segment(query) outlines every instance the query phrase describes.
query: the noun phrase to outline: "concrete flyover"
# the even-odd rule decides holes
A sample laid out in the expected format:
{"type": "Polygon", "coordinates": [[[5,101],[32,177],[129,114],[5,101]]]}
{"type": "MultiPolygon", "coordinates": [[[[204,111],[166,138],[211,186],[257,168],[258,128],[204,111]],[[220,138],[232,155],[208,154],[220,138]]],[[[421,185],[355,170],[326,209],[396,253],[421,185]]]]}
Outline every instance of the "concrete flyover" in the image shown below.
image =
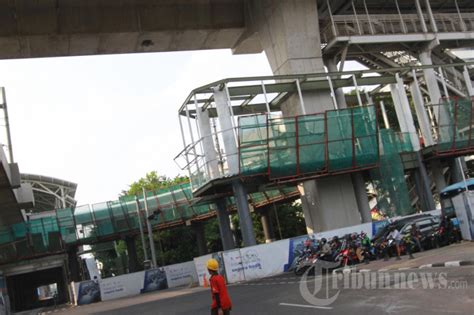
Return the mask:
{"type": "Polygon", "coordinates": [[[260,51],[258,45],[248,45],[244,38],[247,36],[243,0],[174,1],[166,0],[115,0],[81,1],[48,0],[46,1],[3,1],[0,5],[0,58],[26,58],[127,53],[233,48],[241,52],[248,53],[260,51]]]}
{"type": "MultiPolygon", "coordinates": [[[[325,66],[332,71],[341,70],[346,59],[361,59],[367,65],[380,68],[380,60],[391,63],[386,56],[374,56],[374,48],[377,53],[405,50],[426,66],[446,57],[445,48],[472,46],[474,2],[465,0],[403,0],[391,1],[371,0],[361,1],[339,0],[328,1],[320,0],[196,0],[192,1],[150,0],[124,0],[70,1],[64,0],[30,1],[4,1],[0,6],[0,58],[26,58],[150,52],[229,48],[235,53],[252,53],[265,51],[274,74],[325,73],[325,66]],[[358,40],[357,44],[351,44],[351,40],[358,40]],[[424,38],[423,43],[418,40],[420,36],[424,38]]],[[[359,223],[361,218],[367,216],[369,210],[363,177],[360,173],[337,176],[329,180],[305,181],[300,185],[308,232],[335,228],[329,217],[337,218],[338,224],[346,226],[359,223]],[[337,190],[346,198],[342,200],[327,197],[337,190]]],[[[304,95],[304,108],[299,107],[297,96],[288,99],[282,107],[283,116],[318,113],[333,108],[330,90],[326,90],[304,95]]],[[[436,104],[440,97],[440,75],[433,70],[426,70],[425,76],[431,103],[436,104]]],[[[466,94],[453,85],[464,75],[462,68],[452,72],[453,84],[446,84],[452,90],[466,94]]],[[[339,108],[345,108],[346,104],[341,88],[335,90],[339,108]]],[[[240,211],[243,220],[249,216],[244,201],[240,211]]],[[[248,245],[254,244],[254,237],[248,233],[248,245]]],[[[236,192],[246,193],[241,187],[237,187],[236,192]]],[[[443,186],[441,177],[438,186],[443,186]]],[[[471,76],[467,68],[466,75],[471,76]]]]}

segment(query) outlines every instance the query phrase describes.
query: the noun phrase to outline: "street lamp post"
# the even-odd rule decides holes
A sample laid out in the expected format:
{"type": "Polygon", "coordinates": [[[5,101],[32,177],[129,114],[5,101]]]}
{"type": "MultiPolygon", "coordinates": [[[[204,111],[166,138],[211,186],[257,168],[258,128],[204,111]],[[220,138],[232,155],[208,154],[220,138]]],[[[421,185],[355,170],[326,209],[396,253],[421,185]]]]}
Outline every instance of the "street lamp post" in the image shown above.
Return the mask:
{"type": "Polygon", "coordinates": [[[149,218],[149,214],[147,201],[145,188],[143,187],[142,187],[145,209],[146,218],[145,219],[147,224],[147,228],[150,245],[151,254],[152,262],[153,267],[156,268],[157,266],[156,255],[154,243],[153,238],[153,233],[151,223],[149,218]]]}

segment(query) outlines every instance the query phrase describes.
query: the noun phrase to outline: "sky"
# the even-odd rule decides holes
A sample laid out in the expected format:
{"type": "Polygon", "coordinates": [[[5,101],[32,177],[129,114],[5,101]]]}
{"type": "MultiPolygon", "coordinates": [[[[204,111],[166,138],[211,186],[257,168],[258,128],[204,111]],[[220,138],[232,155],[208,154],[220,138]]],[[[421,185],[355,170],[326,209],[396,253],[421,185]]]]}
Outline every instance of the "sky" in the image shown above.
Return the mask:
{"type": "MultiPolygon", "coordinates": [[[[11,128],[14,158],[19,165],[20,172],[54,177],[77,183],[78,187],[76,195],[78,205],[113,200],[132,183],[150,171],[156,170],[158,174],[170,177],[187,173],[178,168],[172,158],[182,150],[182,144],[177,111],[193,88],[228,77],[266,75],[272,74],[265,54],[233,55],[230,50],[201,51],[77,57],[0,60],[0,86],[5,87],[11,128]]],[[[5,144],[7,139],[2,131],[0,141],[5,144]]]]}

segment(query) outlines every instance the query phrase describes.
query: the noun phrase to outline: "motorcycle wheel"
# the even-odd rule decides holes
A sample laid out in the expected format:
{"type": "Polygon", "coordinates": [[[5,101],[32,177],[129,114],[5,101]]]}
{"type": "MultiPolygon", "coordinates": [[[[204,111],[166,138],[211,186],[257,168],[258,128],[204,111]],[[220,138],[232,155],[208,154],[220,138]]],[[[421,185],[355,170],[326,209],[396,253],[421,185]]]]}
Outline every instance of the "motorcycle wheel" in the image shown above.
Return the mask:
{"type": "Polygon", "coordinates": [[[294,272],[296,276],[300,276],[304,274],[308,268],[307,266],[302,266],[304,267],[296,267],[294,271],[294,272]]]}

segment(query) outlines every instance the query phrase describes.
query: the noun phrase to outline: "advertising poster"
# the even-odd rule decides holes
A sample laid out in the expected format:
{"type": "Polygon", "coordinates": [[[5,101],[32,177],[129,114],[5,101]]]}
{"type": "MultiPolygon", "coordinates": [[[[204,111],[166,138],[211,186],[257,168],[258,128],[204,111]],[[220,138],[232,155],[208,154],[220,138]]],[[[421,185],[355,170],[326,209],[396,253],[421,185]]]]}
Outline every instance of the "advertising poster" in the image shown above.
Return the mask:
{"type": "Polygon", "coordinates": [[[314,238],[314,235],[302,235],[304,236],[300,236],[293,238],[289,239],[288,250],[288,260],[284,267],[284,272],[291,271],[295,267],[296,259],[302,254],[304,247],[304,243],[307,239],[312,238],[314,238]]]}
{"type": "Polygon", "coordinates": [[[193,261],[172,265],[164,267],[167,279],[168,286],[169,288],[182,286],[187,285],[191,283],[198,283],[198,278],[194,263],[193,261]]]}
{"type": "Polygon", "coordinates": [[[77,295],[77,305],[84,305],[93,303],[101,301],[101,296],[99,282],[90,280],[91,281],[85,281],[81,282],[78,284],[77,295]]]}
{"type": "Polygon", "coordinates": [[[143,287],[140,292],[145,293],[154,291],[161,290],[168,288],[167,283],[166,275],[164,270],[162,269],[151,269],[145,271],[144,278],[143,287]]]}

